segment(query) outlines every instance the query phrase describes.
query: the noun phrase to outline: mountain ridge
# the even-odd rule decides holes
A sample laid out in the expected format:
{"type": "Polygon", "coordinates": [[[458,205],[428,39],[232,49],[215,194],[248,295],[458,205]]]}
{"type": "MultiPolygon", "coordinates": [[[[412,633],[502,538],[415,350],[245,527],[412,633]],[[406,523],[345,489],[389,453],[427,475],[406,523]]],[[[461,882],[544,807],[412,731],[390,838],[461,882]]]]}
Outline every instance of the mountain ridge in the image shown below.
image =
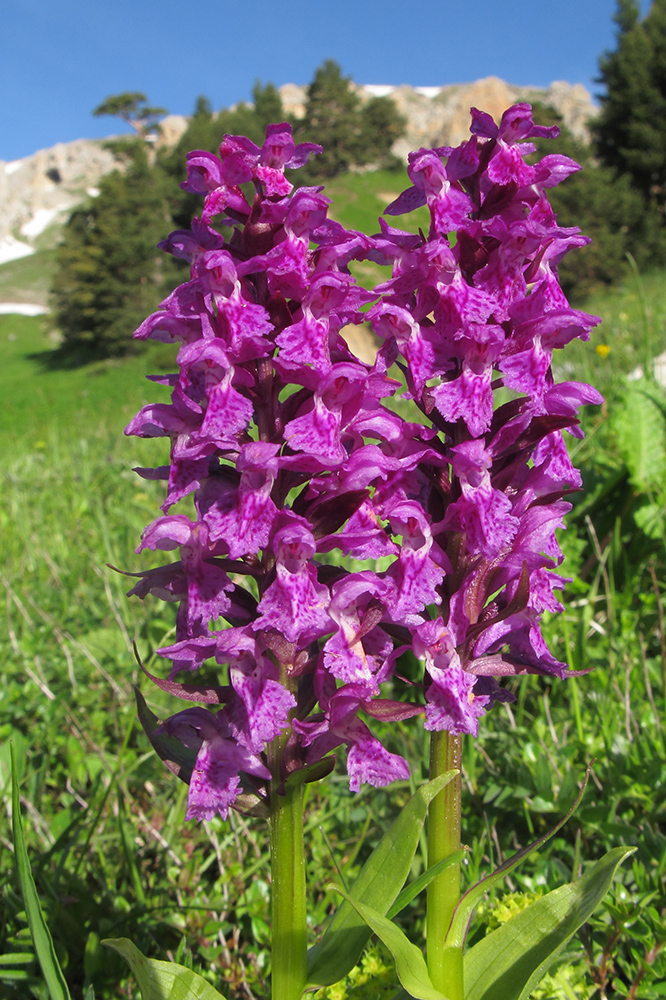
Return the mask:
{"type": "MultiPolygon", "coordinates": [[[[42,233],[51,225],[63,222],[67,214],[88,196],[94,196],[100,179],[119,165],[112,153],[103,146],[109,139],[81,139],[40,150],[27,157],[9,162],[0,160],[0,264],[31,254],[39,243],[42,233]]],[[[577,138],[588,140],[587,123],[596,110],[589,93],[582,85],[556,81],[547,88],[515,86],[493,76],[467,84],[451,84],[440,87],[416,88],[405,85],[353,85],[362,101],[377,96],[390,96],[407,121],[406,134],[394,143],[393,152],[402,160],[412,148],[459,144],[469,133],[469,110],[471,106],[479,107],[497,119],[509,105],[522,101],[541,101],[554,107],[577,138]]],[[[285,112],[298,118],[304,113],[307,87],[293,84],[286,84],[279,88],[285,112]]],[[[170,146],[176,143],[187,127],[188,117],[169,114],[161,123],[162,131],[158,143],[170,146]]]]}

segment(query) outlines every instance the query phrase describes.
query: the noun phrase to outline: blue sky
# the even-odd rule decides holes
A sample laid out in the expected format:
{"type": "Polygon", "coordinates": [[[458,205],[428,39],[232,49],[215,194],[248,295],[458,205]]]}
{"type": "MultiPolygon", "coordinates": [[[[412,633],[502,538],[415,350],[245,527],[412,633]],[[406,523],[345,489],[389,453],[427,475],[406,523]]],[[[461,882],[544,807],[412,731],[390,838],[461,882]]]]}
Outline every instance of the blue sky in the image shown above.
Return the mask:
{"type": "MultiPolygon", "coordinates": [[[[0,159],[11,161],[60,141],[105,136],[123,129],[114,119],[91,117],[91,110],[108,95],[129,90],[145,91],[151,103],[163,106],[173,113],[189,115],[199,94],[206,94],[215,109],[249,98],[254,81],[307,84],[322,61],[333,57],[357,83],[431,86],[470,81],[494,74],[514,84],[546,86],[555,79],[582,83],[594,92],[600,52],[613,47],[615,0],[461,0],[341,0],[316,4],[302,0],[215,0],[211,3],[185,3],[172,0],[6,0],[2,7],[3,58],[1,62],[0,159]]],[[[643,12],[649,7],[649,0],[642,0],[643,12]]]]}

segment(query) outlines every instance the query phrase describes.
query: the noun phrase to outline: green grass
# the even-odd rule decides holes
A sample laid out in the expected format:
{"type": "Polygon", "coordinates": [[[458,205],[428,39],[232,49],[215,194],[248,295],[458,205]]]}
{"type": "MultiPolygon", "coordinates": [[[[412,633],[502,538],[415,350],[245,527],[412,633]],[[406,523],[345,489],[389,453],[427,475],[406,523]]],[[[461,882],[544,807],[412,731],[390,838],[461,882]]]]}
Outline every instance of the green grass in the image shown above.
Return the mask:
{"type": "MultiPolygon", "coordinates": [[[[144,568],[151,559],[133,555],[143,527],[158,514],[161,487],[138,479],[131,467],[166,462],[166,442],[124,438],[123,427],[143,403],[163,398],[164,390],[142,377],[156,364],[170,366],[164,353],[66,370],[50,367],[50,348],[39,319],[0,315],[2,500],[0,515],[4,622],[0,634],[2,700],[0,704],[0,882],[3,894],[0,954],[30,952],[14,873],[7,816],[9,739],[17,746],[26,834],[37,884],[74,999],[92,982],[98,1000],[137,995],[119,959],[98,945],[103,936],[129,936],[149,956],[190,961],[233,998],[263,995],[268,966],[267,831],[262,823],[235,816],[227,823],[184,824],[185,787],[160,766],[136,723],[132,684],[139,683],[153,710],[162,717],[178,707],[141,677],[131,646],[134,639],[149,669],[160,669],[152,651],[173,634],[173,607],[156,601],[126,600],[131,581],[107,567],[144,568]]],[[[666,701],[665,556],[663,539],[646,539],[625,509],[626,487],[589,505],[590,523],[578,515],[565,535],[569,575],[567,610],[547,623],[555,654],[593,673],[562,684],[532,677],[509,682],[518,700],[510,707],[497,706],[482,723],[480,739],[465,746],[465,839],[469,846],[468,881],[547,829],[567,810],[589,759],[596,757],[595,774],[575,819],[513,879],[510,888],[528,893],[564,883],[586,862],[620,843],[635,843],[640,850],[597,915],[568,952],[543,998],[657,998],[666,973],[661,943],[666,925],[666,752],[663,720],[666,701]]],[[[663,273],[643,276],[644,306],[634,277],[585,306],[605,318],[591,345],[571,346],[577,362],[566,376],[597,381],[608,395],[607,412],[595,412],[582,457],[598,478],[622,473],[622,462],[607,433],[625,373],[642,361],[646,330],[655,353],[663,348],[666,301],[663,273]],[[612,348],[605,359],[594,348],[602,342],[612,348]]],[[[406,785],[350,796],[341,768],[321,786],[308,786],[307,832],[312,930],[321,926],[331,902],[323,889],[335,872],[320,825],[350,875],[410,793],[406,785]]],[[[402,185],[389,173],[348,177],[342,223],[363,227],[371,191],[397,194],[402,185]]],[[[384,730],[391,748],[408,756],[416,783],[426,775],[427,742],[416,721],[384,730]]],[[[0,997],[42,997],[35,962],[5,968],[0,956],[0,997]]],[[[379,992],[359,975],[347,988],[329,991],[328,997],[372,1000],[379,992]]],[[[405,927],[418,936],[424,917],[419,900],[405,913],[405,927]]],[[[496,918],[488,908],[471,928],[474,939],[496,918]]],[[[385,977],[382,955],[374,952],[369,966],[385,977]]],[[[425,861],[419,851],[412,874],[418,875],[425,861]]]]}
{"type": "Polygon", "coordinates": [[[52,348],[43,332],[48,320],[11,314],[0,316],[0,341],[3,351],[3,364],[0,379],[4,402],[0,415],[0,434],[6,435],[5,446],[11,453],[25,445],[26,440],[32,444],[41,441],[44,448],[48,434],[80,440],[96,435],[106,435],[116,444],[122,440],[122,429],[140,406],[157,399],[161,389],[145,380],[145,374],[157,363],[159,370],[174,363],[175,351],[163,347],[152,353],[129,357],[121,361],[110,360],[70,369],[52,366],[52,348]]]}
{"type": "Polygon", "coordinates": [[[616,396],[626,375],[640,367],[650,368],[646,361],[659,355],[666,350],[666,283],[663,270],[641,274],[631,272],[620,285],[597,291],[581,306],[584,310],[600,317],[602,322],[591,334],[591,346],[577,341],[568,345],[561,364],[555,359],[559,376],[589,382],[599,387],[600,391],[610,399],[616,396]]]}
{"type": "Polygon", "coordinates": [[[43,305],[47,304],[55,263],[55,249],[43,249],[31,255],[0,265],[0,302],[16,302],[43,305]]]}

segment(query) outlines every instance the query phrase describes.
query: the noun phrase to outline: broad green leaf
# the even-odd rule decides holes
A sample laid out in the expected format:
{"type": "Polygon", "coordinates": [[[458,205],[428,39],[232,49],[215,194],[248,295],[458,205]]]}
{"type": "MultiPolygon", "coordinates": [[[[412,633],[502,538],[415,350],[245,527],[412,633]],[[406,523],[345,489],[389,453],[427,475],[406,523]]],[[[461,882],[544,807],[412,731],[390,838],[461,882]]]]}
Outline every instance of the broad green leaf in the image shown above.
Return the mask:
{"type": "Polygon", "coordinates": [[[419,948],[410,941],[399,927],[387,918],[372,908],[356,901],[352,897],[336,886],[330,886],[345,898],[390,951],[394,959],[399,981],[408,994],[417,1000],[446,1000],[445,996],[434,987],[429,977],[425,959],[419,948]]]}
{"type": "Polygon", "coordinates": [[[634,519],[638,527],[649,537],[656,540],[664,537],[665,518],[664,515],[664,505],[657,503],[649,503],[638,508],[634,513],[634,519]]]}
{"type": "Polygon", "coordinates": [[[128,938],[104,939],[102,944],[115,950],[127,961],[139,985],[141,992],[142,1000],[223,1000],[223,996],[202,977],[186,967],[173,963],[146,958],[128,938]]]}
{"type": "MultiPolygon", "coordinates": [[[[383,916],[396,899],[408,876],[430,802],[456,775],[458,771],[451,771],[432,780],[419,789],[392,824],[362,868],[349,893],[355,902],[371,907],[383,916]]],[[[337,982],[350,972],[357,963],[371,934],[367,924],[349,901],[345,900],[337,910],[321,941],[310,950],[308,956],[308,987],[327,986],[337,982]]]]}
{"type": "Polygon", "coordinates": [[[452,853],[438,862],[419,876],[403,889],[387,912],[386,917],[390,920],[399,913],[422,891],[429,885],[431,881],[447,868],[452,865],[461,863],[464,858],[465,851],[461,850],[452,853]]]}
{"type": "Polygon", "coordinates": [[[617,436],[618,450],[628,469],[633,486],[641,492],[666,488],[666,423],[663,410],[663,390],[645,378],[636,382],[627,383],[624,393],[623,404],[616,408],[612,421],[617,436]]]}
{"type": "Polygon", "coordinates": [[[587,769],[579,793],[567,814],[551,829],[531,844],[523,848],[511,857],[490,875],[481,880],[473,886],[462,896],[454,913],[449,931],[446,940],[447,947],[462,948],[464,943],[469,923],[473,910],[487,892],[499,882],[533,852],[553,836],[569,819],[579,804],[583,796],[591,768],[591,763],[587,769]]]}
{"type": "Polygon", "coordinates": [[[32,873],[24,838],[20,809],[20,793],[13,742],[10,747],[12,780],[12,825],[16,862],[20,886],[28,922],[34,946],[50,996],[52,1000],[71,1000],[67,985],[56,955],[51,935],[43,915],[32,873]]]}
{"type": "Polygon", "coordinates": [[[569,939],[587,919],[607,892],[618,865],[637,849],[620,847],[612,850],[597,862],[589,872],[574,882],[555,890],[535,901],[503,925],[485,937],[466,953],[464,957],[465,1000],[526,1000],[569,939]]]}

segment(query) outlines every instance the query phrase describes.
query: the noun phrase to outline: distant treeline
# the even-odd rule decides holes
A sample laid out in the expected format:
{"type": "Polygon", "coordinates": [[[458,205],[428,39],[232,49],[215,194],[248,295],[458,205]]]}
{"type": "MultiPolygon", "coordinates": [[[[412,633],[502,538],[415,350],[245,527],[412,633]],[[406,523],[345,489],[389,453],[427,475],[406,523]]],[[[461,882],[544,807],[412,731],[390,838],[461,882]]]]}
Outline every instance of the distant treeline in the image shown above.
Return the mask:
{"type": "MultiPolygon", "coordinates": [[[[200,97],[184,134],[174,148],[154,151],[145,140],[159,109],[137,107],[137,93],[109,98],[95,113],[120,115],[133,124],[139,138],[114,142],[114,152],[126,164],[102,179],[99,196],[71,214],[58,255],[58,264],[52,291],[54,313],[63,343],[59,352],[67,363],[122,354],[132,347],[131,332],[185,276],[183,265],[155,249],[172,228],[187,228],[200,209],[200,198],[180,190],[186,154],[194,148],[216,152],[224,133],[244,135],[261,146],[267,124],[287,120],[277,88],[256,83],[252,103],[214,114],[207,99],[200,97]],[[124,113],[133,98],[134,120],[124,113]]],[[[577,142],[552,108],[536,105],[534,119],[541,124],[559,124],[560,139],[539,141],[537,154],[565,153],[584,168],[549,193],[560,226],[578,226],[594,242],[559,265],[566,294],[578,301],[594,286],[613,283],[623,276],[629,253],[641,268],[666,263],[666,128],[666,0],[655,0],[642,21],[637,0],[618,0],[615,21],[618,27],[616,48],[600,58],[601,112],[592,123],[592,144],[577,142]]],[[[335,62],[328,60],[318,69],[307,91],[304,117],[292,122],[297,141],[315,141],[325,149],[293,178],[299,184],[319,183],[361,165],[397,166],[390,149],[407,125],[390,98],[360,99],[335,62]]]]}
{"type": "MultiPolygon", "coordinates": [[[[186,154],[194,149],[217,152],[224,134],[245,135],[259,145],[263,144],[267,124],[289,120],[275,85],[256,83],[252,102],[214,114],[207,98],[199,98],[187,128],[175,147],[154,151],[146,140],[155,127],[155,112],[165,110],[145,107],[145,95],[130,93],[109,98],[93,113],[117,115],[134,126],[138,136],[108,143],[124,166],[101,179],[99,195],[72,213],[57,253],[57,268],[52,289],[53,311],[61,338],[60,354],[64,362],[74,363],[121,354],[132,348],[131,332],[177,283],[186,279],[183,265],[157,250],[155,245],[174,228],[186,228],[201,208],[201,198],[181,190],[178,183],[184,179],[186,154]]],[[[320,183],[354,167],[369,165],[399,167],[390,149],[407,125],[391,99],[376,97],[362,102],[337,64],[329,59],[317,71],[307,91],[304,118],[291,121],[297,141],[317,141],[325,150],[298,172],[298,184],[320,183]]]]}

